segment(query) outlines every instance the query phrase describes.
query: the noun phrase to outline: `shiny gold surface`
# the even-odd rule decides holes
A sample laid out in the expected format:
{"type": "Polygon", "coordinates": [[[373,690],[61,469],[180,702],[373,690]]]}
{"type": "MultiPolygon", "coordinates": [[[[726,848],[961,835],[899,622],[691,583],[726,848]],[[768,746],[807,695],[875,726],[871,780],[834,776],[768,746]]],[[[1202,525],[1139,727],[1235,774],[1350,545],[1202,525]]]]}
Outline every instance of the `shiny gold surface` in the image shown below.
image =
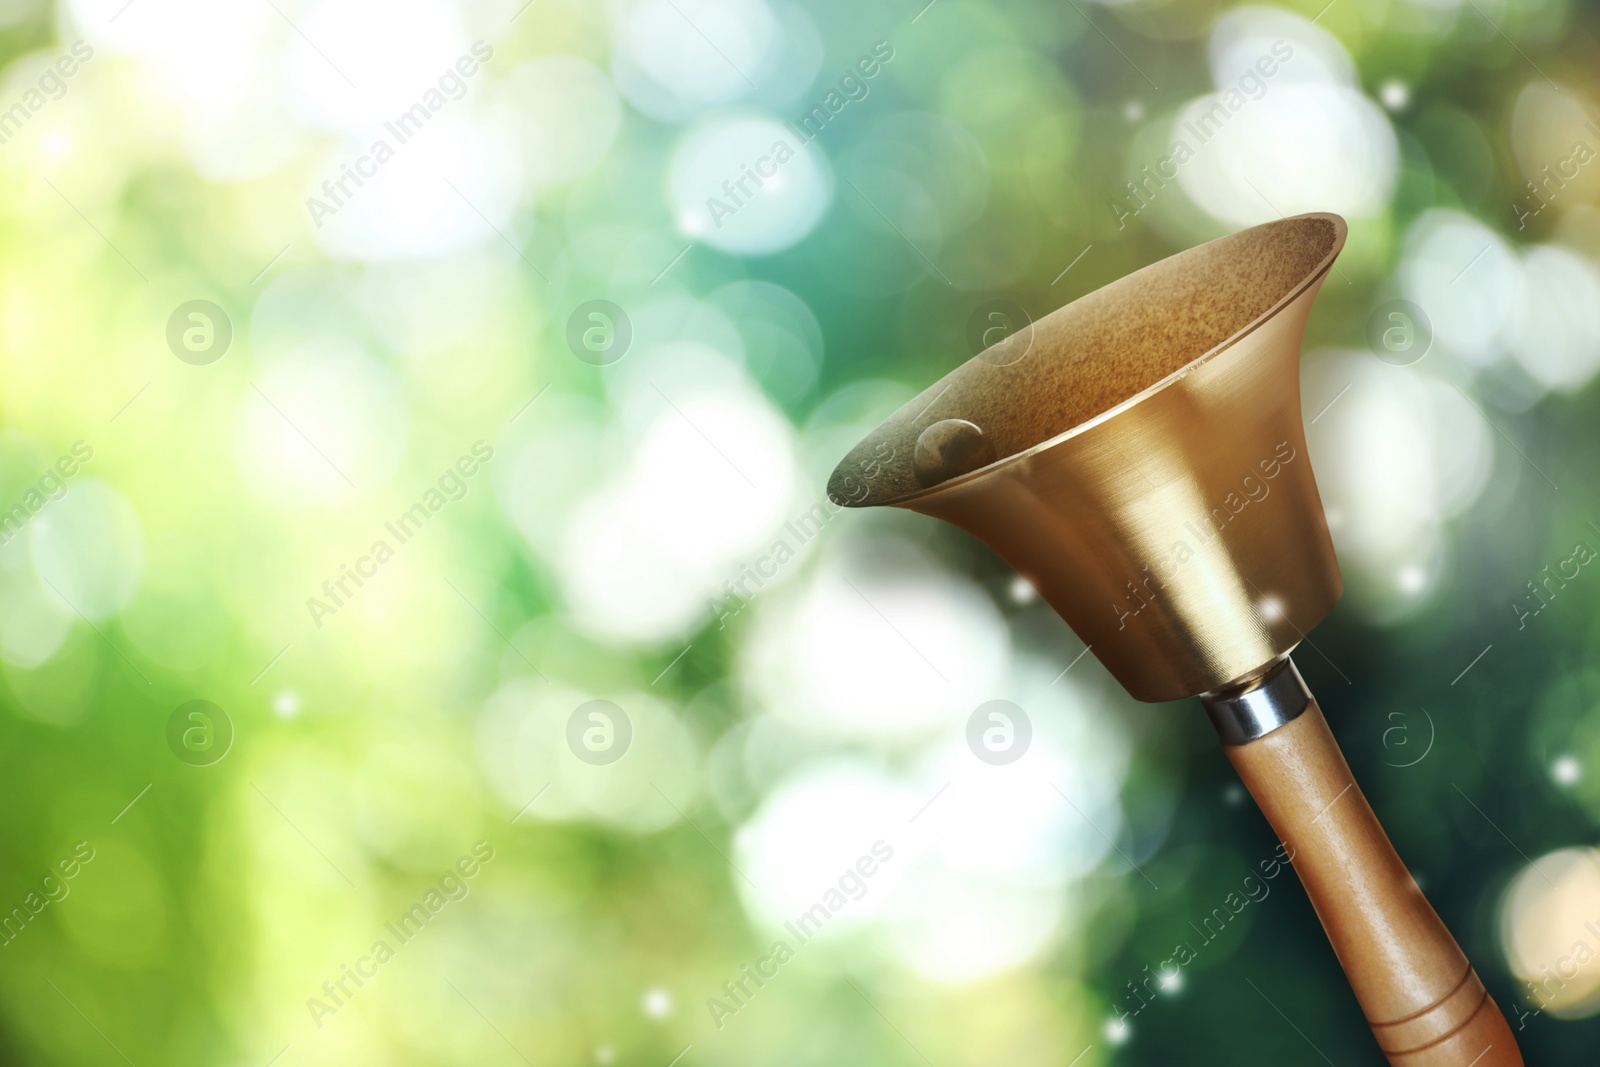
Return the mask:
{"type": "Polygon", "coordinates": [[[1244,677],[1290,649],[1331,610],[1343,588],[1304,443],[1298,373],[1300,342],[1312,302],[1347,235],[1342,218],[1318,213],[1266,224],[1179,254],[1092,294],[1036,322],[1029,357],[1006,367],[978,355],[896,413],[845,458],[829,483],[834,500],[856,506],[892,504],[942,518],[982,538],[1031,582],[1135,698],[1156,702],[1212,691],[1244,677]],[[947,419],[969,419],[997,446],[997,461],[923,489],[912,466],[915,442],[926,427],[947,419]]]}

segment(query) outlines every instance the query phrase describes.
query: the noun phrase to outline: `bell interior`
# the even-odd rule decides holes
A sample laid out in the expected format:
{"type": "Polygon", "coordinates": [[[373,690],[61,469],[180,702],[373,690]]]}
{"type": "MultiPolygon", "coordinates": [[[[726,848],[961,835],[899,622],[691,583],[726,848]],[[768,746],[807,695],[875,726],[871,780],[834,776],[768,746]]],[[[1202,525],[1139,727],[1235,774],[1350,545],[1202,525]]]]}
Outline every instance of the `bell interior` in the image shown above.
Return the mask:
{"type": "Polygon", "coordinates": [[[915,476],[913,456],[917,439],[926,427],[949,418],[974,422],[994,446],[995,461],[961,478],[974,478],[1031,449],[1084,430],[1136,399],[1169,383],[1259,326],[1328,270],[1347,233],[1342,219],[1330,214],[1309,214],[1260,225],[1173,255],[1067,304],[1025,328],[1032,336],[1014,336],[978,354],[907,403],[849,453],[830,477],[829,496],[850,507],[897,504],[940,487],[924,487],[915,476]]]}

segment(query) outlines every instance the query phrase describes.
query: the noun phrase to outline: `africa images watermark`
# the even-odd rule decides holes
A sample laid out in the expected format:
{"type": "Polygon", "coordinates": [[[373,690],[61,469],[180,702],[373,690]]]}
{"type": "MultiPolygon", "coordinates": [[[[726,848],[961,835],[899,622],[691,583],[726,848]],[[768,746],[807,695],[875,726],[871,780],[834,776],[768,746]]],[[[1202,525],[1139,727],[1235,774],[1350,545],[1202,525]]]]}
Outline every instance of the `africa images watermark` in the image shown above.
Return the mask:
{"type": "Polygon", "coordinates": [[[470,893],[470,882],[496,855],[494,848],[481,839],[473,845],[470,854],[461,856],[449,870],[422,897],[393,921],[385,923],[385,930],[393,939],[393,944],[386,938],[377,939],[367,954],[357,959],[353,965],[341,964],[339,976],[323,982],[321,990],[322,996],[312,995],[305,1004],[319,1030],[327,1020],[352,1000],[357,992],[378,975],[380,967],[396,957],[398,948],[409,943],[450,904],[464,900],[470,893]]]}
{"type": "Polygon", "coordinates": [[[49,904],[64,901],[70,892],[69,882],[79,874],[82,868],[95,858],[96,852],[87,841],[80,841],[69,856],[57,861],[55,866],[59,874],[51,873],[42,878],[39,891],[29,891],[20,903],[0,920],[0,947],[6,947],[19,936],[24,928],[41,914],[49,904]]]}
{"type": "MultiPolygon", "coordinates": [[[[863,854],[839,876],[835,885],[828,888],[819,900],[794,920],[783,924],[798,946],[806,945],[836,915],[852,901],[858,901],[866,896],[870,888],[868,882],[894,855],[894,849],[880,838],[871,845],[868,854],[863,854]]],[[[797,954],[786,939],[776,940],[766,954],[753,963],[744,965],[738,977],[724,982],[721,991],[725,999],[707,997],[706,1006],[718,1031],[725,1026],[727,1020],[740,1012],[766,984],[777,976],[781,967],[797,954]]]]}
{"type": "Polygon", "coordinates": [[[1198,123],[1186,119],[1182,126],[1196,143],[1192,146],[1182,136],[1176,139],[1167,155],[1153,165],[1147,164],[1140,168],[1141,179],[1136,183],[1131,179],[1126,181],[1127,200],[1113,199],[1107,202],[1120,230],[1154,201],[1156,195],[1177,177],[1179,170],[1226,125],[1230,118],[1252,102],[1262,99],[1268,91],[1268,82],[1294,55],[1293,46],[1280,38],[1239,77],[1235,85],[1215,95],[1211,106],[1199,116],[1198,123]]]}
{"type": "MultiPolygon", "coordinates": [[[[1585,141],[1576,141],[1568,155],[1554,163],[1554,174],[1550,163],[1542,167],[1540,181],[1527,180],[1529,195],[1512,204],[1512,208],[1517,218],[1519,231],[1525,229],[1529,219],[1536,217],[1566,188],[1567,183],[1577,178],[1582,168],[1596,158],[1597,152],[1585,141]]],[[[1600,138],[1600,129],[1592,122],[1585,122],[1585,128],[1600,138]]]]}
{"type": "Polygon", "coordinates": [[[1232,921],[1244,912],[1250,904],[1263,902],[1270,893],[1270,885],[1293,860],[1294,852],[1285,841],[1279,843],[1275,857],[1259,861],[1260,877],[1253,872],[1245,876],[1241,884],[1243,895],[1237,890],[1229,892],[1221,903],[1202,919],[1200,926],[1190,925],[1201,938],[1198,946],[1186,940],[1175,946],[1171,955],[1157,966],[1157,973],[1152,975],[1150,966],[1144,966],[1142,979],[1137,986],[1131,979],[1126,986],[1132,998],[1137,998],[1139,1006],[1118,1012],[1117,1024],[1125,1026],[1128,1018],[1140,1014],[1160,989],[1173,990],[1179,981],[1182,968],[1194,962],[1205,947],[1217,940],[1232,921]],[[1147,1000],[1140,990],[1149,994],[1151,999],[1147,1000]]]}
{"type": "MultiPolygon", "coordinates": [[[[723,582],[724,600],[720,603],[714,599],[708,601],[708,606],[720,629],[725,629],[727,621],[744,610],[759,592],[777,577],[783,567],[797,557],[800,549],[811,542],[828,522],[843,510],[844,504],[826,496],[783,526],[785,536],[778,538],[767,553],[742,567],[737,577],[723,582]]],[[[886,442],[880,442],[873,455],[860,461],[858,466],[863,477],[869,479],[878,475],[895,456],[895,449],[886,442]]],[[[869,491],[865,483],[852,476],[844,478],[851,501],[863,500],[869,491]]]]}
{"type": "MultiPolygon", "coordinates": [[[[840,77],[837,89],[830,89],[821,101],[804,113],[797,125],[791,121],[784,124],[803,146],[818,137],[826,126],[851,103],[865,100],[870,92],[869,82],[895,57],[894,48],[886,41],[881,40],[840,77]]],[[[714,195],[706,199],[706,212],[716,228],[721,229],[725,221],[754,199],[759,190],[778,175],[780,167],[798,154],[795,147],[781,137],[773,143],[767,153],[750,162],[740,164],[740,174],[724,181],[721,188],[726,200],[714,195]]]]}
{"type": "Polygon", "coordinates": [[[467,80],[494,57],[493,48],[481,39],[471,45],[470,53],[461,56],[439,76],[435,85],[425,90],[420,99],[393,120],[384,123],[384,128],[394,139],[394,144],[381,137],[374,141],[367,152],[356,158],[353,163],[341,163],[339,176],[322,182],[323,197],[311,196],[305,202],[312,221],[319,230],[325,219],[334,215],[355,196],[366,180],[376,177],[380,166],[395,158],[398,149],[420,133],[427,123],[451,101],[464,98],[468,90],[467,80]],[[353,181],[355,189],[348,188],[353,181]]]}
{"type": "MultiPolygon", "coordinates": [[[[1271,492],[1271,483],[1298,455],[1293,446],[1286,440],[1277,444],[1273,454],[1256,464],[1261,476],[1251,473],[1242,479],[1238,490],[1227,493],[1220,505],[1212,509],[1203,520],[1204,530],[1197,528],[1192,520],[1183,525],[1195,538],[1199,546],[1204,547],[1223,533],[1228,524],[1238,517],[1250,504],[1263,502],[1271,492]]],[[[1144,578],[1136,584],[1132,579],[1126,583],[1130,594],[1126,599],[1131,606],[1110,605],[1120,621],[1119,630],[1126,628],[1128,618],[1140,614],[1184,565],[1196,556],[1196,548],[1181,538],[1174,543],[1170,552],[1155,561],[1155,574],[1148,563],[1143,566],[1144,578]]]]}
{"type": "Polygon", "coordinates": [[[34,114],[42,110],[48,103],[62,99],[66,94],[69,87],[66,80],[76,74],[94,55],[94,49],[81,39],[70,45],[69,53],[61,56],[40,75],[35,86],[25,90],[20,101],[0,113],[0,144],[4,144],[17,134],[34,114]]]}
{"type": "Polygon", "coordinates": [[[79,440],[40,477],[36,485],[29,487],[12,507],[0,514],[0,546],[7,544],[22,531],[28,522],[51,502],[66,496],[69,483],[94,456],[94,449],[83,440],[79,440]]]}
{"type": "Polygon", "coordinates": [[[1536,983],[1534,979],[1524,978],[1529,997],[1538,1004],[1537,1010],[1529,1011],[1514,1007],[1518,1020],[1518,1031],[1525,1028],[1527,1019],[1540,1015],[1555,997],[1563,991],[1569,982],[1576,980],[1589,963],[1597,958],[1596,944],[1600,944],[1600,916],[1585,922],[1584,931],[1595,939],[1595,945],[1585,938],[1575,941],[1568,952],[1554,961],[1554,965],[1546,964],[1541,966],[1543,980],[1536,983]]]}
{"type": "Polygon", "coordinates": [[[800,549],[813,540],[825,525],[843,509],[825,498],[783,526],[785,535],[775,541],[768,553],[743,566],[737,577],[725,581],[723,587],[725,597],[720,603],[714,599],[707,602],[720,630],[725,629],[728,620],[743,611],[760,591],[778,576],[781,569],[798,555],[800,549]]]}
{"type": "Polygon", "coordinates": [[[1540,572],[1538,586],[1532,579],[1526,583],[1530,595],[1525,604],[1520,598],[1511,604],[1519,623],[1519,630],[1526,629],[1529,619],[1540,614],[1569,583],[1579,576],[1581,568],[1596,559],[1596,552],[1584,541],[1578,541],[1568,557],[1555,564],[1555,573],[1551,573],[1551,565],[1546,565],[1540,572]]]}
{"type": "Polygon", "coordinates": [[[385,529],[396,540],[394,545],[382,538],[375,540],[367,553],[357,558],[354,564],[341,563],[338,575],[323,582],[321,591],[326,600],[313,595],[307,598],[306,606],[317,629],[322,629],[324,618],[333,615],[354,600],[365,582],[377,575],[379,567],[395,557],[397,548],[413,539],[428,520],[451,502],[459,501],[467,495],[470,479],[493,458],[493,447],[480,439],[471,446],[470,455],[463,455],[438,478],[436,486],[426,490],[419,500],[393,520],[385,522],[385,529]]]}

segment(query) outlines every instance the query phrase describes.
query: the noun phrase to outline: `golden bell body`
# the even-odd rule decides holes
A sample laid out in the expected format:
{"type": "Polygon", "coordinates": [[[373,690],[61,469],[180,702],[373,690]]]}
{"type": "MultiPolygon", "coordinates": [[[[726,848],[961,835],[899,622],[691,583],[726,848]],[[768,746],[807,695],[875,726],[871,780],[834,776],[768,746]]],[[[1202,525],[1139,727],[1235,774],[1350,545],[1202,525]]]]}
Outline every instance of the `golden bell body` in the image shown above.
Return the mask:
{"type": "Polygon", "coordinates": [[[1031,325],[1031,343],[1007,340],[1004,360],[982,353],[902,408],[846,458],[829,484],[835,500],[854,505],[893,504],[942,518],[979,536],[1029,580],[1127,690],[1142,701],[1164,701],[1214,691],[1250,677],[1294,647],[1332,608],[1343,588],[1304,442],[1299,389],[1299,347],[1310,307],[1346,235],[1343,219],[1310,214],[1260,226],[1169,258],[1076,301],[1031,325]],[[967,428],[957,419],[982,431],[985,448],[956,433],[952,455],[995,457],[991,463],[943,479],[929,471],[930,442],[967,428]],[[850,474],[864,467],[877,471],[870,483],[850,474]]]}

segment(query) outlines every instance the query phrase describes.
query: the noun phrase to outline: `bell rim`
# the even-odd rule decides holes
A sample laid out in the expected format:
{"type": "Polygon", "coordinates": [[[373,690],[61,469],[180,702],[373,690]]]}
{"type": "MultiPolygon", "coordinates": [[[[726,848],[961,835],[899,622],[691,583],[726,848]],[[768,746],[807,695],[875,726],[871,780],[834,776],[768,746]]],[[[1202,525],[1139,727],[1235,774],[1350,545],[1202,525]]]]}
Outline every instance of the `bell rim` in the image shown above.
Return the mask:
{"type": "MultiPolygon", "coordinates": [[[[987,475],[1046,451],[1105,423],[1173,385],[1261,328],[1325,278],[1348,240],[1348,223],[1342,216],[1331,212],[1307,212],[1274,221],[1289,222],[1305,219],[1322,219],[1331,222],[1335,229],[1334,241],[1319,264],[1269,308],[1217,345],[1132,396],[1058,434],[988,464],[932,485],[913,490],[887,500],[854,502],[834,492],[834,482],[839,479],[851,454],[895,417],[891,414],[846,454],[829,477],[828,496],[843,507],[864,508],[884,506],[909,507],[949,491],[955,491],[987,475]]],[[[1093,294],[1103,292],[1140,272],[1135,271],[1061,306],[1065,309],[1093,294]]],[[[1141,267],[1141,271],[1211,242],[1205,242],[1141,267]]],[[[944,376],[941,381],[983,356],[979,353],[944,376]]],[[[1248,232],[1252,226],[1234,233],[1248,232]]]]}

